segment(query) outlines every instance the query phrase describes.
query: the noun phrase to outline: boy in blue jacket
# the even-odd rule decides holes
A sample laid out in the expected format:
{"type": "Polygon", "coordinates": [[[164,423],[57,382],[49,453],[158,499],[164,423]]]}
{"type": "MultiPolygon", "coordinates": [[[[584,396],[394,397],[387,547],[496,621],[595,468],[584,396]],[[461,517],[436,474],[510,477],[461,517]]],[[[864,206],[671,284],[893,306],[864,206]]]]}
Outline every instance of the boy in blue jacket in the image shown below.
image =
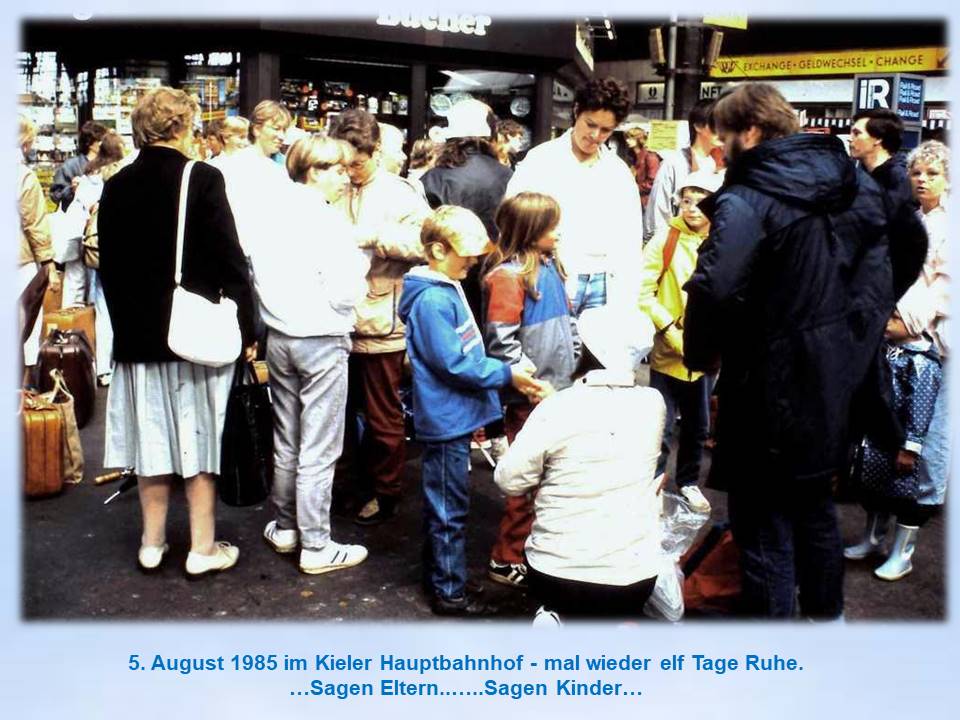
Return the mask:
{"type": "Polygon", "coordinates": [[[422,226],[421,241],[428,259],[428,267],[418,266],[406,274],[398,314],[406,326],[407,348],[413,371],[414,418],[416,435],[423,442],[422,477],[424,504],[424,525],[427,538],[424,573],[430,591],[432,611],[441,615],[481,615],[488,610],[467,591],[466,543],[465,522],[469,506],[468,458],[472,431],[502,417],[498,390],[509,385],[535,398],[549,391],[549,386],[531,378],[528,369],[510,365],[486,356],[480,331],[468,305],[460,282],[472,266],[493,247],[479,218],[467,209],[453,206],[439,206],[422,226]]]}

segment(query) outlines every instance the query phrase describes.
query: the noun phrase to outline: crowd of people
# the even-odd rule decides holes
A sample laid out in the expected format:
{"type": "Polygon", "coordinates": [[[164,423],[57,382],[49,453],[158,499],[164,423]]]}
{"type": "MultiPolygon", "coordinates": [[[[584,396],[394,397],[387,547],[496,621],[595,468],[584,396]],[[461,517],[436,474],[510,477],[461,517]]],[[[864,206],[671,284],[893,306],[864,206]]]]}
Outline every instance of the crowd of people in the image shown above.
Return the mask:
{"type": "MultiPolygon", "coordinates": [[[[892,516],[897,529],[878,578],[895,581],[909,573],[918,530],[944,502],[948,463],[946,403],[948,286],[946,222],[950,151],[937,141],[900,153],[903,123],[889,110],[866,111],[855,117],[849,151],[836,136],[802,133],[793,108],[772,86],[748,82],[692,108],[688,148],[659,154],[645,148],[645,131],[627,129],[628,164],[605,144],[631,110],[622,85],[605,78],[577,90],[570,129],[521,155],[522,129],[471,98],[452,107],[442,136],[415,140],[407,157],[402,136],[361,109],[345,110],[326,134],[291,134],[291,115],[281,103],[264,99],[251,112],[195,131],[197,103],[183,91],[163,87],[145,94],[131,116],[136,152],[127,157],[120,137],[93,122],[82,126],[79,155],[58,169],[50,198],[97,225],[99,268],[63,267],[64,307],[88,302],[97,308],[97,376],[109,386],[104,466],[135,468],[144,528],[137,561],[145,571],[159,568],[169,551],[165,531],[171,485],[184,479],[192,543],[184,571],[192,578],[227,570],[238,562],[239,549],[216,535],[215,504],[227,399],[239,365],[212,367],[184,360],[168,347],[172,292],[178,284],[213,301],[226,297],[236,303],[243,362],[265,358],[273,400],[274,440],[273,515],[262,536],[276,553],[298,553],[301,572],[320,574],[356,566],[368,557],[366,547],[334,541],[330,505],[338,503],[363,527],[390,523],[405,496],[406,412],[422,447],[423,587],[434,613],[463,616],[495,612],[469,578],[466,549],[471,446],[491,442],[496,451],[495,481],[507,497],[485,573],[495,582],[534,593],[542,605],[538,618],[639,616],[656,585],[660,563],[662,491],[673,486],[690,509],[708,515],[712,507],[699,485],[716,400],[708,487],[728,493],[729,519],[740,554],[743,612],[749,616],[837,618],[843,614],[843,563],[881,554],[892,516]],[[832,500],[838,477],[852,474],[868,517],[863,541],[844,549],[832,500]],[[637,383],[642,364],[649,363],[649,387],[637,383]]],[[[20,162],[20,290],[40,271],[59,284],[40,183],[20,162]]],[[[27,369],[37,358],[38,326],[23,347],[27,369]]],[[[22,117],[19,148],[26,155],[36,130],[22,117]]]]}

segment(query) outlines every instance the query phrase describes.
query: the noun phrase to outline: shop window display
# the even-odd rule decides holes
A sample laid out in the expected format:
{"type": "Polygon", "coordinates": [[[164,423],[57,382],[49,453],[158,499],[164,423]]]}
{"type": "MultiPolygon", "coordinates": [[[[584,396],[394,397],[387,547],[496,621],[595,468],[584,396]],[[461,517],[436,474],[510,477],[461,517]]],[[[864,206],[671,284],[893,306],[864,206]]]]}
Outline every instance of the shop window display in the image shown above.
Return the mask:
{"type": "Polygon", "coordinates": [[[528,149],[532,138],[534,111],[534,97],[536,77],[532,74],[482,69],[433,69],[428,76],[429,99],[427,120],[428,134],[439,137],[438,129],[446,128],[448,111],[463,99],[474,98],[487,104],[500,120],[509,119],[516,121],[524,130],[522,151],[528,149]]]}
{"type": "Polygon", "coordinates": [[[349,108],[360,108],[376,116],[378,121],[391,123],[406,132],[409,120],[409,97],[410,67],[405,65],[370,62],[314,59],[308,58],[304,60],[289,59],[284,65],[281,82],[281,100],[290,111],[297,126],[306,131],[315,132],[327,130],[341,112],[349,108]]]}
{"type": "Polygon", "coordinates": [[[56,207],[49,199],[49,189],[57,165],[77,151],[77,108],[74,84],[60,62],[55,52],[19,52],[17,58],[17,88],[20,110],[33,120],[38,131],[29,162],[35,172],[48,199],[49,206],[52,211],[56,207]]]}

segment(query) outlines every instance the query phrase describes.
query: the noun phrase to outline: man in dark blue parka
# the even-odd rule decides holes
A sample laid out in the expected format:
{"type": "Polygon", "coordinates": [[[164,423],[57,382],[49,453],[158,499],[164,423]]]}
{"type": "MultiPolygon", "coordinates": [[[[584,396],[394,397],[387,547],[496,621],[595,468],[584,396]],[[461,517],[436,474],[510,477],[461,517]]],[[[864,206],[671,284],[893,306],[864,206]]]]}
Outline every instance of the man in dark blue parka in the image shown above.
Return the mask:
{"type": "MultiPolygon", "coordinates": [[[[832,500],[831,483],[845,457],[852,398],[868,377],[896,298],[889,244],[891,205],[884,191],[849,158],[840,139],[825,135],[801,134],[793,107],[770,85],[752,83],[739,86],[717,100],[712,122],[724,144],[729,164],[723,188],[702,204],[712,223],[710,235],[701,248],[696,270],[685,288],[689,296],[684,325],[684,359],[691,370],[714,371],[722,365],[715,449],[710,485],[728,490],[731,527],[740,550],[745,611],[763,617],[794,617],[798,585],[800,612],[808,617],[839,618],[843,608],[842,543],[832,500]]],[[[908,254],[921,262],[903,271],[916,277],[926,248],[908,254]]]]}

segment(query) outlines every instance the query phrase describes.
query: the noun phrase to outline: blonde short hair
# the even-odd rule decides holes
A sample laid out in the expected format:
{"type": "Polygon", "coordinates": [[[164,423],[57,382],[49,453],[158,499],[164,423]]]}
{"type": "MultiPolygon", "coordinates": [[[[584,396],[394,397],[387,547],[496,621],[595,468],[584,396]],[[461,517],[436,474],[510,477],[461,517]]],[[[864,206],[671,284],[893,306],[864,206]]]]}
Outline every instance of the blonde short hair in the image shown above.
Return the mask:
{"type": "Polygon", "coordinates": [[[649,133],[641,127],[635,126],[627,129],[624,133],[625,137],[636,140],[642,147],[647,141],[649,133]]]}
{"type": "Polygon", "coordinates": [[[449,205],[440,205],[425,220],[421,228],[421,244],[426,251],[431,244],[439,244],[447,251],[451,251],[464,256],[483,253],[465,252],[465,246],[474,244],[478,238],[485,244],[489,243],[486,229],[477,215],[464,207],[449,205]]]}
{"type": "Polygon", "coordinates": [[[286,157],[286,169],[291,179],[297,182],[305,183],[308,171],[314,167],[327,168],[337,164],[350,164],[356,152],[351,145],[345,141],[331,138],[321,132],[299,140],[291,146],[286,157]]]}
{"type": "Polygon", "coordinates": [[[35,139],[37,134],[37,128],[34,122],[30,118],[23,114],[19,114],[18,119],[18,144],[21,148],[35,139]]]}
{"type": "Polygon", "coordinates": [[[160,87],[145,94],[135,108],[131,116],[134,141],[138,148],[158,142],[171,140],[181,135],[185,129],[190,130],[199,107],[195,99],[183,91],[169,87],[160,87]]]}
{"type": "Polygon", "coordinates": [[[231,116],[224,119],[219,131],[220,137],[224,140],[230,137],[238,137],[245,138],[248,136],[250,121],[243,117],[237,116],[231,116]]]}
{"type": "Polygon", "coordinates": [[[249,120],[249,138],[251,142],[255,141],[254,129],[259,128],[269,122],[276,120],[280,120],[286,128],[292,122],[292,117],[288,109],[282,104],[276,101],[270,100],[262,100],[255,107],[249,120]]]}

